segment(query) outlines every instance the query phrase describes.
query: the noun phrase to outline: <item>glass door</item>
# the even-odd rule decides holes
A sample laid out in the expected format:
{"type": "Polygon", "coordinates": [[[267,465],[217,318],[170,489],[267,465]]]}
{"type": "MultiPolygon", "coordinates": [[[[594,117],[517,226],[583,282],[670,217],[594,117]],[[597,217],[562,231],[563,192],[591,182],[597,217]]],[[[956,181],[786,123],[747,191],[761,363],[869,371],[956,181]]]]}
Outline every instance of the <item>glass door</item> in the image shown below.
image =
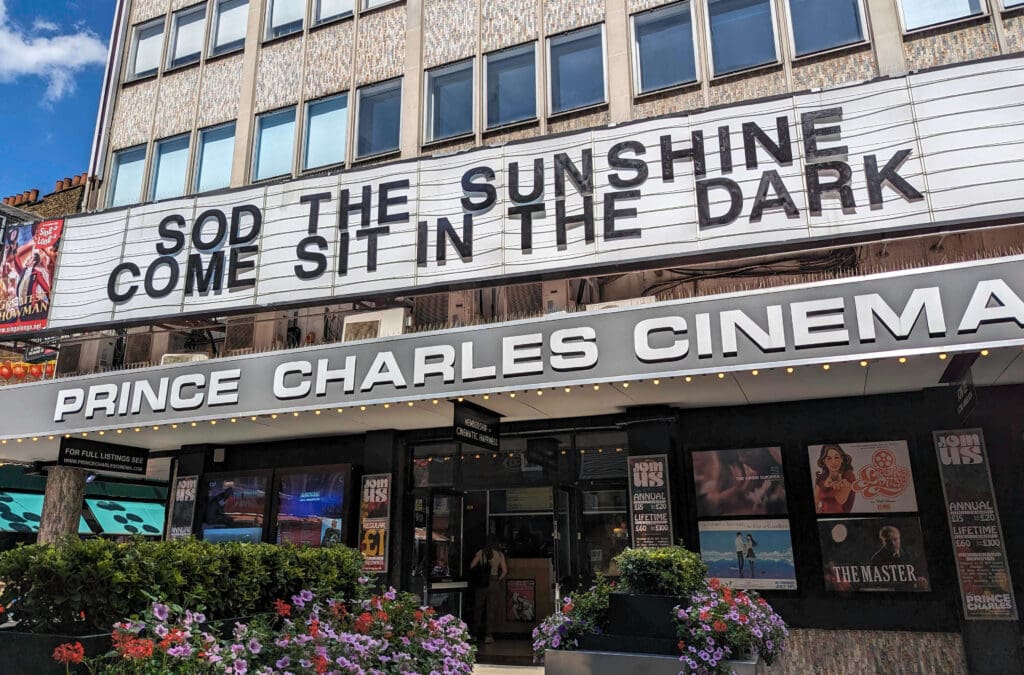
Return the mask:
{"type": "Polygon", "coordinates": [[[414,505],[414,558],[416,562],[413,572],[415,587],[422,589],[425,604],[435,607],[439,614],[450,613],[461,617],[464,604],[464,595],[468,588],[468,583],[463,573],[463,524],[464,496],[452,490],[433,488],[416,495],[414,505]]]}
{"type": "Polygon", "coordinates": [[[561,599],[565,591],[572,586],[572,555],[571,526],[570,519],[572,499],[571,490],[565,487],[559,487],[555,494],[554,512],[553,549],[554,586],[555,606],[560,607],[561,599]]]}

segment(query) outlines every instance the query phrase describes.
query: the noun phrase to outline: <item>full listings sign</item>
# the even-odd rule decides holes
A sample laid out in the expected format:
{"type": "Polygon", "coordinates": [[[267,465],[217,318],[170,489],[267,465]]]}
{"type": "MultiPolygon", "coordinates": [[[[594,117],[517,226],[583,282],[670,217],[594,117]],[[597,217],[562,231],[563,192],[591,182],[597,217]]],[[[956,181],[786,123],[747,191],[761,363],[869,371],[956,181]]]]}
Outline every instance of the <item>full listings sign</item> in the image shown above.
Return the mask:
{"type": "Polygon", "coordinates": [[[1017,189],[1024,160],[1024,122],[1008,113],[1024,101],[1024,58],[973,64],[717,110],[662,118],[430,158],[70,218],[61,250],[49,327],[67,329],[177,315],[243,313],[283,304],[332,302],[384,292],[397,295],[428,292],[458,284],[502,284],[524,277],[569,276],[684,259],[742,247],[834,241],[885,230],[913,230],[1024,211],[1024,193],[1017,189]],[[1000,97],[1003,106],[986,105],[976,91],[1000,97]],[[970,118],[969,135],[960,120],[970,118]]]}
{"type": "Polygon", "coordinates": [[[636,548],[658,548],[672,546],[673,542],[672,507],[669,487],[668,460],[667,455],[629,456],[628,463],[632,544],[636,548]]]}
{"type": "Polygon", "coordinates": [[[991,481],[991,477],[982,429],[934,431],[933,436],[939,461],[939,465],[966,619],[1017,620],[1017,611],[1003,537],[991,481]]]}
{"type": "Polygon", "coordinates": [[[364,559],[363,569],[368,572],[386,572],[388,559],[388,535],[390,518],[391,480],[390,474],[363,475],[360,503],[360,534],[359,547],[364,559]]]}
{"type": "Polygon", "coordinates": [[[149,453],[148,449],[98,442],[76,438],[61,438],[58,460],[59,465],[79,468],[95,471],[126,473],[141,475],[146,474],[149,453]]]}

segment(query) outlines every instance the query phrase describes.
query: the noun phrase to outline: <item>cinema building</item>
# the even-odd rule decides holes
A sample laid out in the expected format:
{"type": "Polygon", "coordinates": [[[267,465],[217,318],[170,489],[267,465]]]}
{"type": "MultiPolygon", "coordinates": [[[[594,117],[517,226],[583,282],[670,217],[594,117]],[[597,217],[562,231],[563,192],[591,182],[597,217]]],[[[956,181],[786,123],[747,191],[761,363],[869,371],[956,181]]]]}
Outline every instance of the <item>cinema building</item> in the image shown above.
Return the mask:
{"type": "Polygon", "coordinates": [[[118,446],[148,450],[148,477],[170,481],[167,535],[359,546],[369,570],[449,611],[469,612],[467,563],[490,535],[500,540],[511,559],[504,603],[491,618],[499,643],[482,646],[482,660],[528,653],[528,633],[573,587],[616,570],[613,557],[625,547],[680,543],[701,552],[713,573],[734,586],[760,589],[795,630],[782,672],[1020,673],[1023,532],[1019,525],[1024,427],[1024,3],[1007,0],[693,0],[410,0],[399,2],[324,0],[119,1],[90,175],[89,213],[63,221],[43,323],[7,329],[11,340],[52,341],[59,350],[55,378],[1,387],[0,456],[22,462],[136,456],[118,446]]]}

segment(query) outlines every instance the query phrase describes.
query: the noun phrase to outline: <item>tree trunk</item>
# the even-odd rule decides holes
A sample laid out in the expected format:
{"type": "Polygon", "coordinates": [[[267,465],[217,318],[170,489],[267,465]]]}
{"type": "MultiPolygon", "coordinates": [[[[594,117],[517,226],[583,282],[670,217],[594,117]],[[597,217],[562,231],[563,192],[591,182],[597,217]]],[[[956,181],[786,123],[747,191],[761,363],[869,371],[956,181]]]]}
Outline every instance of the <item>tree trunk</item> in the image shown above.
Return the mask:
{"type": "Polygon", "coordinates": [[[49,469],[38,537],[38,544],[55,544],[68,535],[77,536],[86,484],[86,472],[80,469],[62,466],[54,466],[49,469]]]}

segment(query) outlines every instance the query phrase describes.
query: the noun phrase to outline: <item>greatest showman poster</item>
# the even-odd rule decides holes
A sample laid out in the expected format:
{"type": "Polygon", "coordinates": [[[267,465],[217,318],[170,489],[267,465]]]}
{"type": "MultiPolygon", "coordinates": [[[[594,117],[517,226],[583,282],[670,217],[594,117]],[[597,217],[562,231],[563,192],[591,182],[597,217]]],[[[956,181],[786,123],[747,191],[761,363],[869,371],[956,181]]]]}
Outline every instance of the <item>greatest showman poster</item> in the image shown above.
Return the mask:
{"type": "Polygon", "coordinates": [[[59,219],[33,223],[9,224],[3,230],[3,250],[0,259],[0,334],[14,333],[46,329],[51,301],[53,280],[64,221],[59,219]]]}
{"type": "Polygon", "coordinates": [[[830,443],[809,446],[808,450],[814,494],[815,512],[820,514],[869,513],[905,513],[917,511],[916,496],[907,443],[901,440],[857,443],[830,443]]]}

